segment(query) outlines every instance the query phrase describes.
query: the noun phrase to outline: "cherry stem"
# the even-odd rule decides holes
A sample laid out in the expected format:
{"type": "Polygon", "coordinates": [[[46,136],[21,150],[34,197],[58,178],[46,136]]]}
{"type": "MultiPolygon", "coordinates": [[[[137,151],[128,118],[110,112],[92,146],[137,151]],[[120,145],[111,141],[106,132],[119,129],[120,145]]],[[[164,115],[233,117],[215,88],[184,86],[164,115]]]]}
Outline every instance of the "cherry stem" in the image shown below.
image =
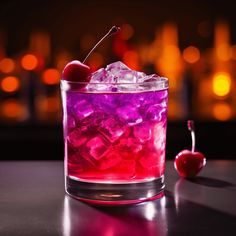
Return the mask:
{"type": "Polygon", "coordinates": [[[191,152],[194,152],[195,150],[195,132],[194,121],[192,120],[188,120],[187,124],[188,126],[188,130],[191,131],[192,144],[192,148],[191,152]]]}
{"type": "Polygon", "coordinates": [[[116,32],[120,31],[120,27],[115,26],[111,26],[113,27],[108,31],[106,35],[102,36],[104,37],[100,39],[90,51],[87,55],[83,61],[84,64],[85,62],[90,55],[96,48],[100,43],[108,37],[112,35],[118,33],[116,32]]]}

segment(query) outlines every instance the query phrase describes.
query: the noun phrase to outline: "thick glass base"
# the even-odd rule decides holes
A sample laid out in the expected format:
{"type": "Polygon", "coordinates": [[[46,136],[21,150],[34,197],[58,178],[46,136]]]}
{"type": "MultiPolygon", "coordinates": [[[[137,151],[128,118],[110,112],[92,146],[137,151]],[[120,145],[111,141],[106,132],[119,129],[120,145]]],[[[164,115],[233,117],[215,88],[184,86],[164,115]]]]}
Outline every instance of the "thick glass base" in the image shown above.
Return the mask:
{"type": "Polygon", "coordinates": [[[149,181],[145,182],[125,183],[94,183],[75,180],[68,177],[66,179],[66,192],[71,196],[78,199],[92,204],[101,205],[116,205],[131,204],[138,203],[159,198],[163,196],[164,184],[164,176],[160,176],[162,177],[149,181]]]}

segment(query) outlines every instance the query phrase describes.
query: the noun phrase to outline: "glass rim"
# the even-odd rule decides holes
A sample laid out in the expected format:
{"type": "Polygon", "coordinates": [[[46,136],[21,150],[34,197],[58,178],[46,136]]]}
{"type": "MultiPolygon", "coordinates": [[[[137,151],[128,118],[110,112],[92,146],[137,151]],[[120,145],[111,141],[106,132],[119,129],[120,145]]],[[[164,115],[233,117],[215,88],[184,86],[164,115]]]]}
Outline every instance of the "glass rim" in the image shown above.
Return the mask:
{"type": "MultiPolygon", "coordinates": [[[[113,87],[120,86],[129,86],[133,88],[132,91],[144,91],[142,92],[149,91],[157,91],[164,90],[169,88],[169,79],[165,77],[159,76],[158,77],[154,79],[156,80],[139,82],[133,83],[135,82],[129,83],[120,83],[100,82],[96,82],[98,83],[90,82],[78,82],[61,79],[60,83],[61,89],[66,91],[71,90],[79,90],[85,92],[92,92],[86,89],[87,85],[92,86],[115,86],[113,87]],[[147,90],[140,90],[137,88],[142,87],[147,87],[149,86],[153,89],[147,90]]],[[[109,91],[106,89],[102,91],[101,90],[100,91],[94,90],[94,92],[107,92],[112,93],[115,91],[109,91]]],[[[122,91],[116,91],[119,92],[127,92],[124,90],[120,90],[122,91]]]]}

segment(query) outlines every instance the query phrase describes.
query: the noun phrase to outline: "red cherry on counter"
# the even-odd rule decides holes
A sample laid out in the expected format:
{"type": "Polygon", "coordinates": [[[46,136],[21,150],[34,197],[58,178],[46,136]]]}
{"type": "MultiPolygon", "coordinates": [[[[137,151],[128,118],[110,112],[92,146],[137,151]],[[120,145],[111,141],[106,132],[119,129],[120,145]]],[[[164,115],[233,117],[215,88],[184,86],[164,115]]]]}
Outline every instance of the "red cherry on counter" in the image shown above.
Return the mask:
{"type": "Polygon", "coordinates": [[[199,152],[195,152],[195,134],[194,123],[191,119],[188,122],[188,128],[191,132],[192,142],[192,151],[186,150],[181,151],[175,158],[174,165],[174,166],[178,173],[181,177],[190,178],[192,178],[196,176],[205,165],[206,163],[206,159],[203,154],[199,152]]]}
{"type": "Polygon", "coordinates": [[[175,167],[175,168],[181,177],[191,178],[194,177],[198,174],[205,164],[205,158],[203,154],[199,152],[192,152],[188,150],[183,150],[177,155],[174,163],[175,167]]]}

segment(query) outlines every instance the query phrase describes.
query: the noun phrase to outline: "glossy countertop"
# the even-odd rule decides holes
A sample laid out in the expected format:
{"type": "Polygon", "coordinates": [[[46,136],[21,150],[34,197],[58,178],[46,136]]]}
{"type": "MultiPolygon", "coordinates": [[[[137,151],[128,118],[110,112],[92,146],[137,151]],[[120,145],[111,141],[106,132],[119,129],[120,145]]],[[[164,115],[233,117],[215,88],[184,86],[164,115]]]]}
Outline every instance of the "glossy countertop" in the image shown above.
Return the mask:
{"type": "Polygon", "coordinates": [[[202,235],[236,235],[236,161],[218,160],[210,160],[196,179],[188,180],[179,178],[173,166],[173,161],[167,161],[165,175],[165,196],[158,200],[127,206],[109,207],[93,206],[71,198],[64,193],[63,161],[0,161],[0,232],[1,236],[54,235],[72,236],[76,235],[83,236],[130,236],[202,235]]]}

